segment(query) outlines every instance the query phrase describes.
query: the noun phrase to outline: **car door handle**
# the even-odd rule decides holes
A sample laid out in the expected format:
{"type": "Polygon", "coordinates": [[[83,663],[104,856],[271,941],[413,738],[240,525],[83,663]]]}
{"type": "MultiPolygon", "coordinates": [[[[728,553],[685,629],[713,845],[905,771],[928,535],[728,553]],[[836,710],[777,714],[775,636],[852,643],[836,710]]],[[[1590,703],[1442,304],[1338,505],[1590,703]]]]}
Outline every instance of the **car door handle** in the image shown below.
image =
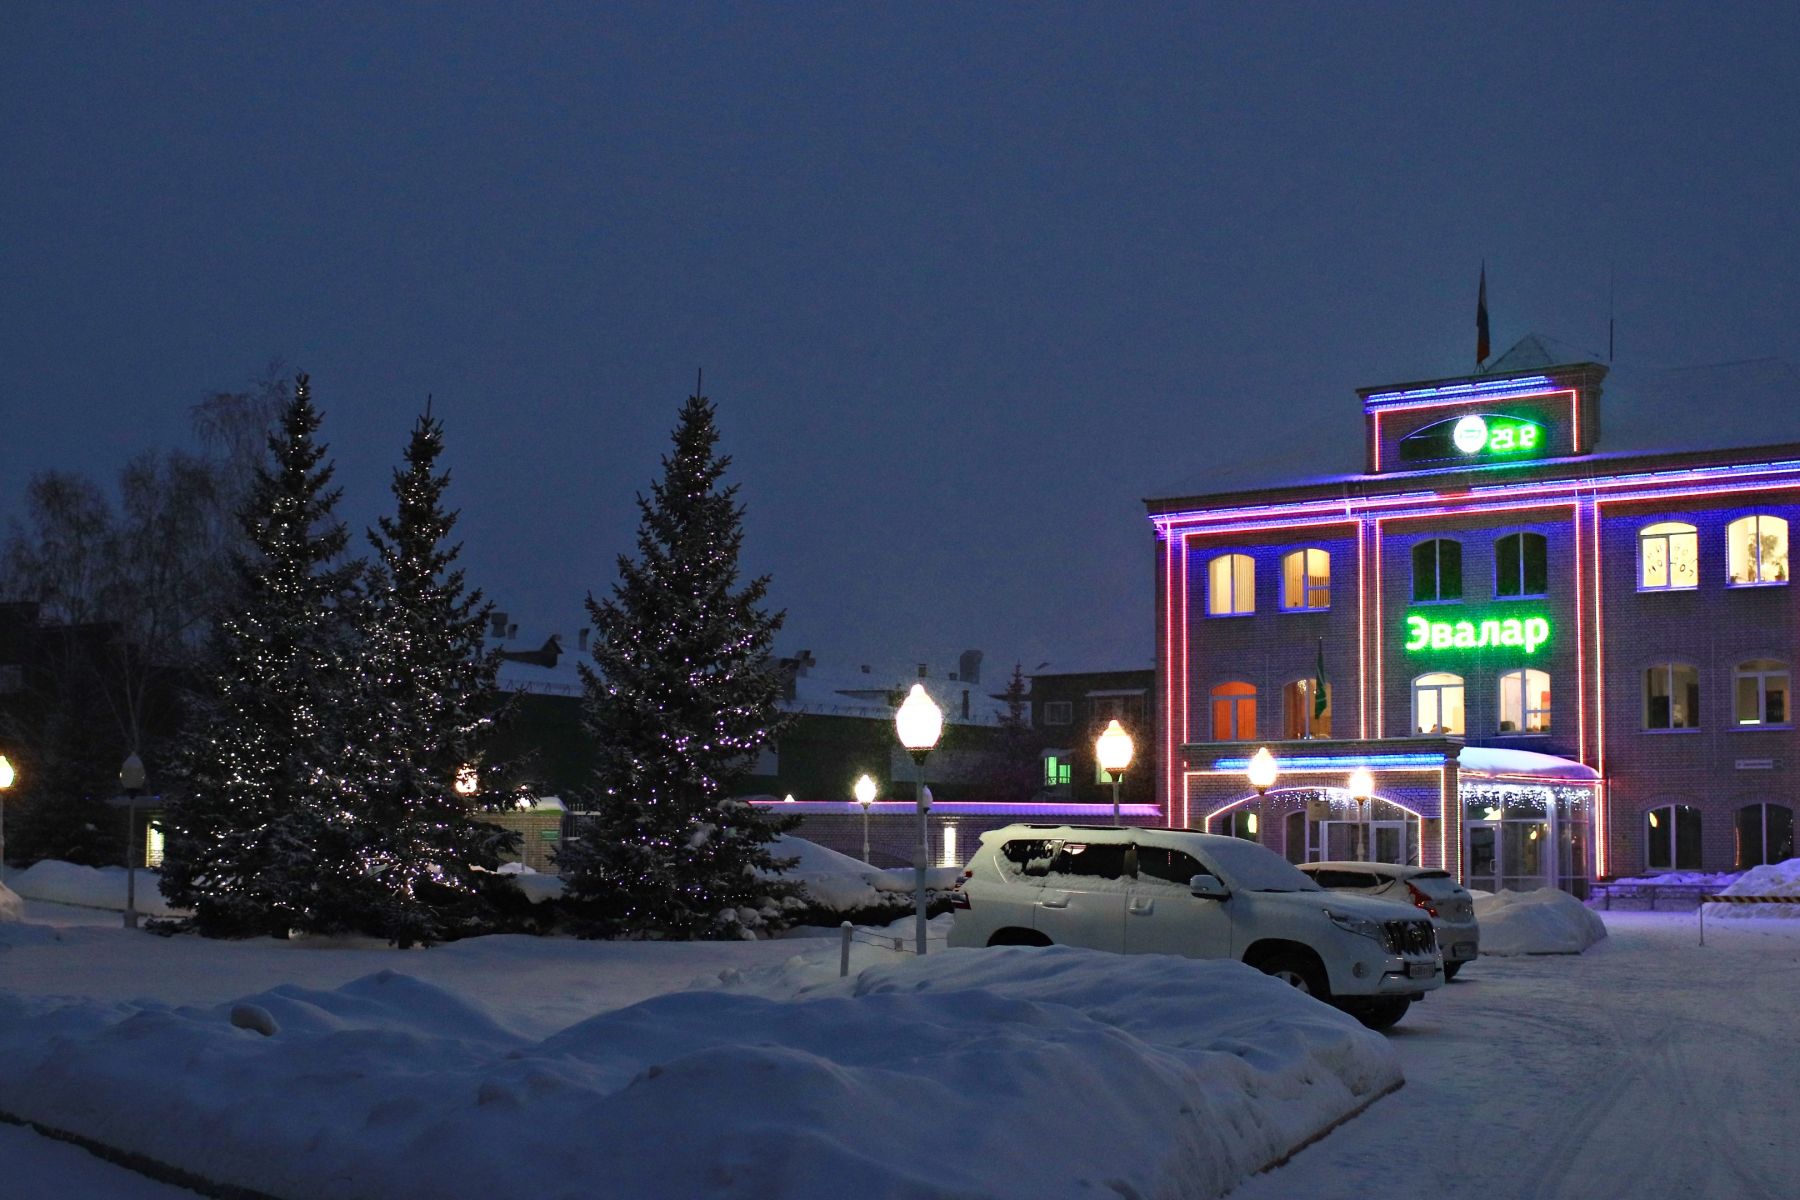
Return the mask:
{"type": "Polygon", "coordinates": [[[1135,915],[1149,915],[1153,913],[1155,903],[1153,899],[1135,899],[1130,902],[1128,911],[1135,915]]]}
{"type": "Polygon", "coordinates": [[[1068,907],[1070,899],[1066,896],[1042,899],[1038,902],[1040,907],[1056,909],[1064,909],[1068,907]]]}

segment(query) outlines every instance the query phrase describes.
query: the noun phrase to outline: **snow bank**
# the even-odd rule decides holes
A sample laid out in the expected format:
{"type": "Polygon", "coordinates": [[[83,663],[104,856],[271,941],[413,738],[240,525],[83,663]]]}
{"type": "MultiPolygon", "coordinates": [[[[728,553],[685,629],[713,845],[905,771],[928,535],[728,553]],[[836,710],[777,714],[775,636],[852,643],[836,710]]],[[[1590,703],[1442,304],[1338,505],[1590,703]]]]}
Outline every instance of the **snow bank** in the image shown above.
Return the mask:
{"type": "MultiPolygon", "coordinates": [[[[1761,865],[1749,869],[1728,886],[1720,888],[1718,894],[1750,896],[1800,896],[1800,858],[1793,858],[1780,863],[1761,865]]],[[[1707,917],[1747,918],[1800,919],[1800,904],[1752,904],[1738,905],[1710,903],[1703,906],[1707,917]]]]}
{"type": "MultiPolygon", "coordinates": [[[[45,860],[7,875],[8,885],[21,897],[84,907],[125,911],[127,897],[127,870],[122,867],[94,868],[52,860],[45,860]]],[[[138,869],[135,896],[137,912],[154,916],[186,916],[186,910],[171,908],[160,894],[160,873],[147,869],[138,869]]]]}
{"type": "MultiPolygon", "coordinates": [[[[914,869],[882,869],[805,839],[782,835],[771,846],[771,853],[778,859],[797,858],[796,865],[779,878],[804,882],[809,897],[820,906],[838,912],[853,912],[897,901],[901,895],[911,896],[915,885],[914,869]]],[[[960,866],[928,868],[927,887],[934,890],[946,890],[954,885],[962,870],[960,866]]]]}
{"type": "Polygon", "coordinates": [[[1722,890],[1742,877],[1742,871],[1719,872],[1669,871],[1649,875],[1618,877],[1609,882],[1620,884],[1658,885],[1702,885],[1716,887],[1722,890]]]}
{"type": "Polygon", "coordinates": [[[201,1174],[214,1181],[302,1200],[430,1195],[441,1200],[618,1196],[840,1200],[844,1196],[1215,1197],[1401,1082],[1396,1054],[1384,1039],[1336,1011],[1235,962],[1010,948],[942,952],[834,979],[835,949],[706,990],[672,993],[575,1023],[539,1042],[512,1032],[471,999],[387,970],[327,992],[288,985],[210,1009],[0,995],[0,1109],[201,1174]],[[252,1005],[269,1033],[232,1025],[252,1005]]]}
{"type": "Polygon", "coordinates": [[[21,898],[4,884],[0,884],[0,923],[17,922],[23,920],[23,904],[21,898]]]}
{"type": "Polygon", "coordinates": [[[1557,889],[1547,888],[1526,892],[1504,890],[1494,895],[1475,894],[1474,909],[1480,928],[1480,951],[1482,955],[1570,954],[1582,952],[1608,935],[1603,920],[1570,894],[1557,889]]]}

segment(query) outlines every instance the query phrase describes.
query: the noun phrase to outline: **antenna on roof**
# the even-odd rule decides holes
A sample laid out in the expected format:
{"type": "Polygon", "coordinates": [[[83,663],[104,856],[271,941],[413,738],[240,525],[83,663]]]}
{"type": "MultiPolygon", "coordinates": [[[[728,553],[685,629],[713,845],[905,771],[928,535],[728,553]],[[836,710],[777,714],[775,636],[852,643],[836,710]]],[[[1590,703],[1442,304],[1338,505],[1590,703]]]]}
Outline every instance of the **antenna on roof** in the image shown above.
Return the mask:
{"type": "Polygon", "coordinates": [[[1616,263],[1609,262],[1609,295],[1608,310],[1609,314],[1608,327],[1608,359],[1609,365],[1614,362],[1615,339],[1615,306],[1614,302],[1616,274],[1616,263]]]}
{"type": "Polygon", "coordinates": [[[428,393],[427,402],[424,413],[425,418],[430,420],[432,412],[432,395],[428,393]]]}
{"type": "Polygon", "coordinates": [[[703,379],[703,368],[697,368],[697,379],[695,396],[704,396],[703,379]]]}

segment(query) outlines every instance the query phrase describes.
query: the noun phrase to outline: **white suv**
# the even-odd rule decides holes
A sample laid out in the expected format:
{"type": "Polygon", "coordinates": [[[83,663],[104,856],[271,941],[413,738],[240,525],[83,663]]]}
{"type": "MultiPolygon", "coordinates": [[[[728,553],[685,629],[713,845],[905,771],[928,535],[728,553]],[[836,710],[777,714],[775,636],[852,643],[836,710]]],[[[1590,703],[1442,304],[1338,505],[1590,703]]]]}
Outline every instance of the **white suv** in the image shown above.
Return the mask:
{"type": "Polygon", "coordinates": [[[1277,855],[1247,840],[1184,830],[1078,826],[1014,825],[985,833],[952,899],[955,917],[948,944],[954,947],[1063,944],[1124,953],[1167,953],[1199,958],[1236,958],[1335,1004],[1375,1029],[1397,1022],[1412,1002],[1445,982],[1436,937],[1429,918],[1400,915],[1390,903],[1326,891],[1277,855]]]}

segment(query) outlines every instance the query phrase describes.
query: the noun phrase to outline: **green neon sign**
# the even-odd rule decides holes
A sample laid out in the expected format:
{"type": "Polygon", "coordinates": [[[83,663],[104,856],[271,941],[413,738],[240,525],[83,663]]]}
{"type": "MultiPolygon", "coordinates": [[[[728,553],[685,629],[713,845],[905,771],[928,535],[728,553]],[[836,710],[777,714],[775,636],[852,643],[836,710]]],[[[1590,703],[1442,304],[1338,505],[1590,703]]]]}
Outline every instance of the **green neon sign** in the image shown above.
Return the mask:
{"type": "Polygon", "coordinates": [[[1463,455],[1487,454],[1503,455],[1530,453],[1538,448],[1542,430],[1537,423],[1516,418],[1472,414],[1459,419],[1452,431],[1452,442],[1463,455]]]}
{"type": "Polygon", "coordinates": [[[1549,642],[1553,630],[1548,617],[1539,616],[1449,621],[1434,621],[1423,615],[1410,614],[1406,617],[1407,637],[1403,648],[1408,652],[1479,649],[1489,647],[1515,647],[1530,655],[1549,642]]]}

